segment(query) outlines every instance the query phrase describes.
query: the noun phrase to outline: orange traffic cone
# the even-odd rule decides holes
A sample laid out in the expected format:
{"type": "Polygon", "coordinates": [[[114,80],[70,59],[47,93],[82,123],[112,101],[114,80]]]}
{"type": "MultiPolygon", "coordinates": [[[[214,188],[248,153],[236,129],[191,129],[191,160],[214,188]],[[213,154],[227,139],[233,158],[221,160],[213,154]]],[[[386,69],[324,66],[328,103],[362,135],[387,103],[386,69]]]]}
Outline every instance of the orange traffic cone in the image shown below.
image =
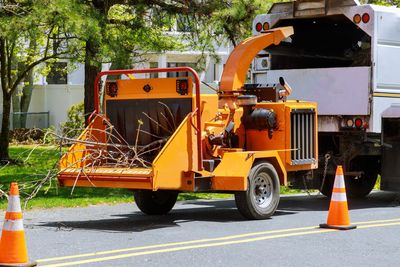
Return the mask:
{"type": "Polygon", "coordinates": [[[329,228],[333,229],[344,230],[354,229],[357,227],[354,225],[350,225],[350,222],[348,208],[346,193],[344,178],[342,166],[337,166],[336,174],[331,199],[328,216],[326,224],[320,224],[320,228],[329,228]]]}
{"type": "Polygon", "coordinates": [[[36,262],[29,262],[28,260],[26,244],[24,231],[23,224],[21,207],[20,202],[18,184],[16,183],[11,183],[10,192],[8,202],[8,207],[6,212],[5,217],[0,244],[0,266],[36,266],[36,262]]]}

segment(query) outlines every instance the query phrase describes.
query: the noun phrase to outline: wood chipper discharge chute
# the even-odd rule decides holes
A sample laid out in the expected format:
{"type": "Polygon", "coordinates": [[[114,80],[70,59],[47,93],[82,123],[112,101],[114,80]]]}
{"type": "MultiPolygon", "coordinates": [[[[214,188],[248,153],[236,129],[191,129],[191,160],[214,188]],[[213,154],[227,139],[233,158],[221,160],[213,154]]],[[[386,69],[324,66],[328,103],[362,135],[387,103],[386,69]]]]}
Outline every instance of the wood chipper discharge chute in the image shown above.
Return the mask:
{"type": "Polygon", "coordinates": [[[275,29],[245,40],[234,49],[226,63],[218,93],[211,95],[200,94],[200,82],[197,73],[189,67],[175,68],[107,71],[99,73],[95,82],[95,111],[87,128],[61,159],[59,181],[62,186],[89,186],[133,189],[136,202],[139,208],[147,214],[163,214],[169,212],[175,203],[178,192],[234,192],[238,210],[246,217],[252,219],[262,219],[270,217],[275,211],[279,202],[279,185],[287,185],[287,172],[307,171],[317,167],[316,103],[285,100],[292,90],[281,77],[279,83],[267,85],[245,84],[247,69],[258,52],[268,46],[279,43],[294,33],[291,27],[275,29]],[[157,72],[175,72],[186,73],[185,77],[169,78],[131,79],[106,80],[101,110],[99,103],[99,83],[102,76],[157,72]]]}

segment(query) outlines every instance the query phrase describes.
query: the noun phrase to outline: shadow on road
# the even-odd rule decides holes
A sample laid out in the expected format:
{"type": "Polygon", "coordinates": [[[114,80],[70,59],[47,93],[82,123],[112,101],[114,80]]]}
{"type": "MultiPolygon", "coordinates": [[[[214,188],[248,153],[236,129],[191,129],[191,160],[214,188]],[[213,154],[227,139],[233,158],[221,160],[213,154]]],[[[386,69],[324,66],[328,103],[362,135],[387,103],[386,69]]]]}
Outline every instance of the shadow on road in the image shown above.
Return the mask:
{"type": "MultiPolygon", "coordinates": [[[[62,221],[43,223],[37,226],[44,227],[53,227],[59,230],[67,231],[77,229],[94,230],[112,232],[140,232],[157,229],[179,226],[186,222],[199,221],[216,222],[220,223],[237,222],[245,221],[236,208],[234,200],[218,200],[214,201],[187,201],[176,206],[169,214],[160,216],[152,216],[146,215],[138,211],[130,214],[119,214],[111,215],[112,218],[84,221],[62,221]],[[193,207],[193,205],[199,206],[203,207],[193,207]]],[[[282,211],[278,210],[273,216],[279,216],[293,214],[293,212],[287,211],[282,211]]]]}
{"type": "MultiPolygon", "coordinates": [[[[206,201],[208,207],[185,208],[186,202],[176,206],[170,213],[166,215],[154,216],[146,215],[138,211],[130,214],[114,214],[110,216],[113,218],[87,221],[65,221],[45,223],[40,225],[41,226],[61,228],[84,229],[119,232],[139,232],[161,228],[174,227],[186,222],[195,221],[225,222],[240,221],[244,220],[235,208],[234,200],[222,200],[220,201],[206,201]]],[[[190,201],[193,205],[196,202],[190,201]]]]}
{"type": "MultiPolygon", "coordinates": [[[[291,212],[306,211],[327,211],[329,207],[330,200],[331,199],[321,195],[312,195],[310,196],[289,196],[282,198],[279,205],[278,210],[291,211],[291,212]]],[[[359,209],[380,208],[400,206],[400,194],[396,193],[386,192],[373,192],[368,196],[361,199],[348,199],[348,203],[349,209],[355,210],[359,209]]]]}
{"type": "MultiPolygon", "coordinates": [[[[43,223],[38,226],[43,227],[53,227],[59,230],[67,230],[80,229],[101,231],[114,232],[141,232],[156,229],[172,227],[176,227],[186,222],[197,221],[217,222],[221,223],[232,222],[241,222],[245,220],[239,213],[236,208],[234,200],[228,200],[202,201],[186,201],[176,206],[170,214],[161,216],[151,216],[145,215],[140,212],[136,212],[129,214],[119,214],[111,215],[112,218],[86,221],[64,221],[43,223]]],[[[282,197],[279,207],[274,216],[282,216],[294,214],[303,211],[324,211],[328,210],[329,204],[329,199],[320,195],[306,196],[288,196],[282,197]]],[[[355,209],[380,208],[399,206],[400,198],[398,194],[383,192],[374,192],[365,199],[353,200],[349,200],[349,209],[355,209]]]]}

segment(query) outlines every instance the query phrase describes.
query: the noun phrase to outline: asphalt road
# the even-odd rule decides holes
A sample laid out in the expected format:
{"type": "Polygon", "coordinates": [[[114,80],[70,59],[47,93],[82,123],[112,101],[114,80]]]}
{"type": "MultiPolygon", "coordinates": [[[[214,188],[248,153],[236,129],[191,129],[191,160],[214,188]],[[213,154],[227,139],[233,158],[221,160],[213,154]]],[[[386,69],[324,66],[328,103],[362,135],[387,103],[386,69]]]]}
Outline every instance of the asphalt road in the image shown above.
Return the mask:
{"type": "Polygon", "coordinates": [[[237,211],[233,200],[178,202],[171,214],[164,216],[147,216],[140,213],[134,204],[127,204],[111,206],[96,206],[84,208],[41,210],[24,213],[29,256],[41,266],[207,266],[393,266],[400,266],[400,194],[375,192],[363,200],[349,201],[351,221],[359,227],[355,230],[343,231],[321,229],[316,226],[326,221],[329,200],[321,196],[283,196],[278,211],[271,219],[262,221],[248,221],[243,219],[237,211]]]}

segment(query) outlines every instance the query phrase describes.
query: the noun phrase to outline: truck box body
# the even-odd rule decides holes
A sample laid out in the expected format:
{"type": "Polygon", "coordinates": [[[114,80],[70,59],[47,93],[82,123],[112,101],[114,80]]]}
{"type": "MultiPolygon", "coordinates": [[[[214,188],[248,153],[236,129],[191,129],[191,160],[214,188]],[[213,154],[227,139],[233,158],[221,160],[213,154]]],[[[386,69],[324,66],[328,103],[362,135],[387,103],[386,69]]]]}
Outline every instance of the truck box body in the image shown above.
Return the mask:
{"type": "Polygon", "coordinates": [[[393,7],[386,7],[371,5],[360,5],[354,1],[298,1],[275,4],[267,14],[258,15],[253,23],[253,35],[261,34],[255,30],[257,23],[268,23],[271,28],[290,25],[294,27],[295,33],[293,37],[277,46],[266,49],[254,60],[252,75],[253,83],[274,83],[282,75],[292,86],[294,91],[291,97],[295,99],[305,99],[311,101],[316,101],[319,105],[319,112],[320,132],[340,132],[341,118],[360,116],[368,125],[367,132],[381,133],[381,113],[392,104],[400,102],[400,9],[393,7]],[[359,23],[354,22],[356,14],[362,19],[359,23]],[[368,23],[363,21],[363,16],[369,17],[368,23]]]}

